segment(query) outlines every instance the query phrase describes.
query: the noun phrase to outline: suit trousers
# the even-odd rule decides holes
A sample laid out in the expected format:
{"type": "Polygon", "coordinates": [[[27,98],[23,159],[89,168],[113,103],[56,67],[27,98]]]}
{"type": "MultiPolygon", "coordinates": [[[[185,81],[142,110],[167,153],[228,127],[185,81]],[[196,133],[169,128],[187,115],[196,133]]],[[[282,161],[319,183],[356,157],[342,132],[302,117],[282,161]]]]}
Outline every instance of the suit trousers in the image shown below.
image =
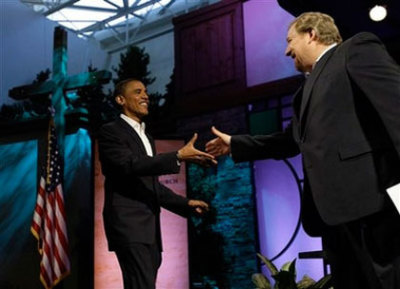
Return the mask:
{"type": "Polygon", "coordinates": [[[400,288],[400,217],[393,205],[389,210],[383,211],[358,220],[336,226],[328,226],[324,231],[322,237],[323,247],[327,254],[328,260],[333,278],[333,284],[335,289],[396,289],[400,288]]]}
{"type": "Polygon", "coordinates": [[[155,289],[156,278],[158,269],[161,263],[161,253],[157,244],[157,243],[151,245],[147,244],[136,243],[126,247],[122,247],[115,250],[121,268],[123,279],[124,289],[155,289]]]}

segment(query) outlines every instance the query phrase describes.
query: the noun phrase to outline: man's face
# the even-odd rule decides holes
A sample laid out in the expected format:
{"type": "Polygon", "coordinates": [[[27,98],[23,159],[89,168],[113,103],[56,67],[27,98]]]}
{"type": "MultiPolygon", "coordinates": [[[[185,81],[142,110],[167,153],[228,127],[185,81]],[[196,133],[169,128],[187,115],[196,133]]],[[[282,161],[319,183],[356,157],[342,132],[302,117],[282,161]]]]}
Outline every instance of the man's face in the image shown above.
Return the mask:
{"type": "Polygon", "coordinates": [[[116,96],[116,102],[122,106],[122,111],[129,117],[136,120],[136,121],[141,122],[142,118],[148,114],[149,99],[147,93],[146,89],[143,83],[139,81],[130,81],[126,86],[124,91],[122,95],[116,96]]]}
{"type": "Polygon", "coordinates": [[[305,72],[311,72],[313,63],[310,57],[310,43],[312,43],[312,38],[311,34],[307,33],[303,33],[299,34],[295,29],[293,24],[288,31],[287,38],[287,47],[285,51],[286,56],[291,56],[294,60],[295,66],[298,71],[305,72]]]}

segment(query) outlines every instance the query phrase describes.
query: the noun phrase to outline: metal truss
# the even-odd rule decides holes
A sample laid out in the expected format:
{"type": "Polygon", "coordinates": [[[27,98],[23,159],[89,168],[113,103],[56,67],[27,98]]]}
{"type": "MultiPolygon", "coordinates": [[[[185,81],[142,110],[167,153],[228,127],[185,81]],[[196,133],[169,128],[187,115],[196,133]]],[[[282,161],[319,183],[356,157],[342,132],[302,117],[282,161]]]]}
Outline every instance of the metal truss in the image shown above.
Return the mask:
{"type": "Polygon", "coordinates": [[[128,46],[172,31],[172,18],[177,16],[220,1],[221,0],[19,0],[23,3],[50,19],[59,22],[59,24],[76,33],[81,37],[88,38],[93,38],[100,42],[103,49],[111,53],[118,51],[128,46]],[[95,18],[98,13],[99,19],[95,18]],[[80,19],[78,15],[82,15],[80,19]]]}

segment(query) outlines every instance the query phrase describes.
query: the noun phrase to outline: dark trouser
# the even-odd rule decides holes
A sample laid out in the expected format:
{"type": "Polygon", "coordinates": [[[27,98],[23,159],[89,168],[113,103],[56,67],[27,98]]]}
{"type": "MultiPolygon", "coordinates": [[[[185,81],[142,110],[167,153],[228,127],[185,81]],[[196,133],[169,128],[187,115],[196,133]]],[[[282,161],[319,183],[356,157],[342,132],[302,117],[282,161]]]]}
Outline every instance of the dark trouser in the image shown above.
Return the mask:
{"type": "Polygon", "coordinates": [[[333,277],[334,289],[400,289],[400,217],[397,211],[393,208],[392,210],[378,213],[359,220],[336,226],[331,226],[324,232],[322,237],[324,249],[327,253],[333,277]]]}
{"type": "Polygon", "coordinates": [[[161,263],[161,253],[157,244],[152,245],[136,243],[128,247],[119,248],[115,250],[122,272],[124,285],[124,289],[155,289],[155,285],[158,269],[161,263]]]}

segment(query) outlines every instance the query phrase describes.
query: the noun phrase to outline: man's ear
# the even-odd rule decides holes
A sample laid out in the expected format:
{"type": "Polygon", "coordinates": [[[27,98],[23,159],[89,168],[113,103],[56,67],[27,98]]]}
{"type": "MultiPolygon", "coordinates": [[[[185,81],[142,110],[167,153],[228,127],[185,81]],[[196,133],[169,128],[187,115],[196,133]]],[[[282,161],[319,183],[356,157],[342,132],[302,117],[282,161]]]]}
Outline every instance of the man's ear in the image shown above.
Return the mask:
{"type": "Polygon", "coordinates": [[[123,105],[125,101],[124,97],[121,95],[119,95],[115,97],[116,104],[117,102],[119,105],[123,105]]]}
{"type": "Polygon", "coordinates": [[[313,41],[317,40],[318,39],[316,31],[313,29],[312,29],[308,32],[309,34],[310,40],[313,41]]]}

